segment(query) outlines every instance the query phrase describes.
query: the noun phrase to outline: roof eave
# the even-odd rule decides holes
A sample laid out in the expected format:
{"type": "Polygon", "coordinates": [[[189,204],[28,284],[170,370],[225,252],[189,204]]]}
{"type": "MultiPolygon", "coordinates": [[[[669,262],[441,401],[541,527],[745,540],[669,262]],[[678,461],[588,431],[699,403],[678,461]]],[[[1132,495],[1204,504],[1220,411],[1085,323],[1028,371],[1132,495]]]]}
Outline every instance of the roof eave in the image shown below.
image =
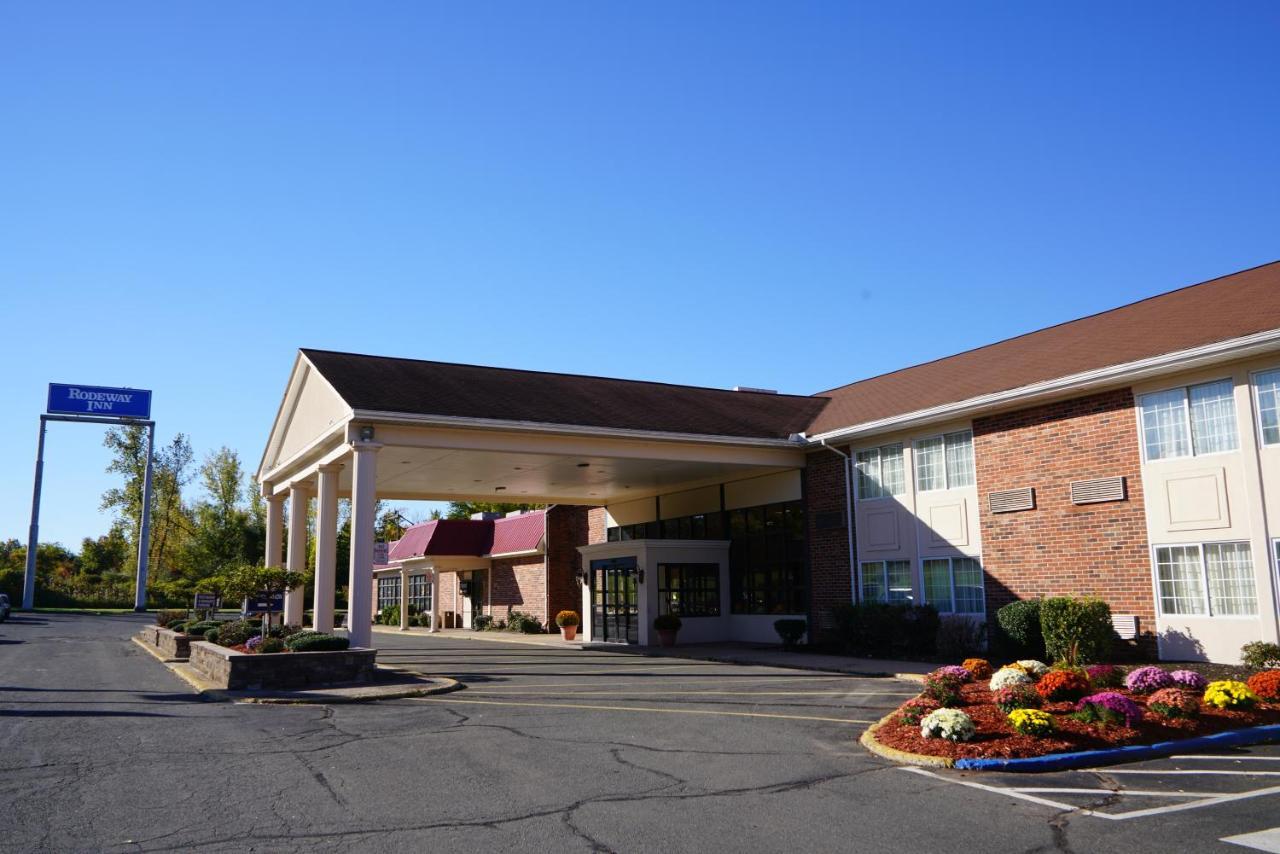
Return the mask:
{"type": "Polygon", "coordinates": [[[1089,391],[1124,383],[1129,383],[1174,370],[1189,370],[1199,366],[1232,361],[1280,348],[1280,328],[1241,337],[1037,383],[818,433],[807,437],[810,450],[823,443],[874,435],[892,430],[916,427],[1036,403],[1071,393],[1089,391]]]}

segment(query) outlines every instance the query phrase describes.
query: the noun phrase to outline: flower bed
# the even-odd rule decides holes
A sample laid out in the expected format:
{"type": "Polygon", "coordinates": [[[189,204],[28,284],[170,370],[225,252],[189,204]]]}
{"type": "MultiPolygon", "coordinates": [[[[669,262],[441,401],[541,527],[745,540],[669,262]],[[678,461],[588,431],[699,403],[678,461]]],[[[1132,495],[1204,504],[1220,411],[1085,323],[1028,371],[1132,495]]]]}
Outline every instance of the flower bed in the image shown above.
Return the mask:
{"type": "MultiPolygon", "coordinates": [[[[1070,675],[1090,685],[1088,696],[1059,699],[1044,698],[1038,709],[1049,716],[1051,723],[1034,714],[1020,714],[1011,721],[1009,713],[999,708],[987,681],[971,681],[958,687],[958,700],[947,705],[967,716],[974,726],[971,739],[956,740],[923,734],[917,708],[937,705],[919,697],[910,701],[888,716],[874,731],[873,737],[880,745],[913,754],[951,759],[970,758],[1022,758],[1178,740],[1247,727],[1280,724],[1280,700],[1223,707],[1209,699],[1195,703],[1206,692],[1192,691],[1182,685],[1195,680],[1168,678],[1168,688],[1154,692],[1141,690],[1165,681],[1155,674],[1144,674],[1138,681],[1140,690],[1092,683],[1074,672],[1070,675]],[[1105,723],[1097,721],[1099,711],[1130,709],[1129,723],[1105,723]],[[1165,708],[1180,692],[1189,695],[1178,706],[1186,714],[1163,714],[1150,706],[1152,699],[1165,708]],[[1141,714],[1135,718],[1131,711],[1136,708],[1141,714]]],[[[1231,692],[1216,682],[1206,687],[1217,700],[1231,692]]],[[[1067,677],[1053,676],[1057,669],[1041,677],[1060,682],[1067,677]]],[[[1108,721],[1125,720],[1118,714],[1103,714],[1108,721]]],[[[1024,694],[1037,694],[1035,685],[1025,685],[1024,694]]],[[[1008,703],[1010,692],[1007,688],[1000,698],[1008,703]]],[[[1026,709],[1034,702],[1028,696],[1026,709]]]]}

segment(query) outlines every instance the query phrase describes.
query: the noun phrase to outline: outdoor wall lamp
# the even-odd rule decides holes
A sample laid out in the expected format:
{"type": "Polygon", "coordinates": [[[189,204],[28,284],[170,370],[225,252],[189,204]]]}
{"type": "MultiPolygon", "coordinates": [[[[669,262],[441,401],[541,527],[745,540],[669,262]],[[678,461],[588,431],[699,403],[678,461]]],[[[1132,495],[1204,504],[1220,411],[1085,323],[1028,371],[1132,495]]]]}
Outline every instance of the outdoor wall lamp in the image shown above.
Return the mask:
{"type": "Polygon", "coordinates": [[[637,575],[639,584],[643,584],[645,580],[645,570],[642,568],[640,568],[637,575]]]}
{"type": "Polygon", "coordinates": [[[368,442],[373,441],[375,433],[374,427],[366,425],[361,427],[359,433],[361,441],[368,442]]]}

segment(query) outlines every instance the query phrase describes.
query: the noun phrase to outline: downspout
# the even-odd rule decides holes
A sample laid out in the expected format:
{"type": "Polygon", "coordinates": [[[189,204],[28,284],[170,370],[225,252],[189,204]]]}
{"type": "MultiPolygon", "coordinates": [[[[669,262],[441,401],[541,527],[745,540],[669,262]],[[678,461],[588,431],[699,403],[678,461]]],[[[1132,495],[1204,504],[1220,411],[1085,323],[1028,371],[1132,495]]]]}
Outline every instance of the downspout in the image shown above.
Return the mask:
{"type": "Polygon", "coordinates": [[[556,505],[552,504],[547,506],[544,516],[543,553],[544,563],[544,611],[546,615],[548,632],[555,624],[555,616],[550,613],[550,597],[549,593],[551,580],[551,547],[549,537],[549,520],[551,511],[556,505]]]}
{"type": "Polygon", "coordinates": [[[855,556],[854,526],[851,481],[851,469],[853,462],[850,455],[828,444],[825,439],[818,440],[822,446],[843,458],[843,464],[845,487],[846,513],[846,526],[852,600],[856,605],[860,598],[857,582],[857,570],[855,556]]]}

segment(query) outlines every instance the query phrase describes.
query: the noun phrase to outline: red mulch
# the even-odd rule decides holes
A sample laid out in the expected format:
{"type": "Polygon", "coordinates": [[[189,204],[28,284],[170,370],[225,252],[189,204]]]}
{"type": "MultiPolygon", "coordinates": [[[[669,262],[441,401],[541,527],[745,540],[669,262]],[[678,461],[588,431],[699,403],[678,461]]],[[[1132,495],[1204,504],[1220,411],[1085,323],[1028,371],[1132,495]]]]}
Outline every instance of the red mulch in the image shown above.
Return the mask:
{"type": "MultiPolygon", "coordinates": [[[[897,712],[875,733],[876,740],[887,746],[913,753],[954,758],[1019,758],[1190,738],[1226,730],[1280,723],[1280,703],[1261,704],[1251,711],[1229,711],[1203,705],[1200,717],[1189,719],[1165,719],[1149,711],[1135,728],[1120,726],[1102,727],[1081,722],[1068,716],[1075,710],[1075,702],[1046,703],[1042,710],[1053,714],[1059,731],[1047,738],[1019,734],[1007,723],[1007,716],[996,707],[985,684],[968,684],[961,689],[962,704],[958,707],[972,718],[978,733],[970,742],[955,743],[942,739],[921,737],[919,726],[898,723],[897,712]]],[[[1129,697],[1145,708],[1145,697],[1119,689],[1099,689],[1112,690],[1129,697]]]]}

